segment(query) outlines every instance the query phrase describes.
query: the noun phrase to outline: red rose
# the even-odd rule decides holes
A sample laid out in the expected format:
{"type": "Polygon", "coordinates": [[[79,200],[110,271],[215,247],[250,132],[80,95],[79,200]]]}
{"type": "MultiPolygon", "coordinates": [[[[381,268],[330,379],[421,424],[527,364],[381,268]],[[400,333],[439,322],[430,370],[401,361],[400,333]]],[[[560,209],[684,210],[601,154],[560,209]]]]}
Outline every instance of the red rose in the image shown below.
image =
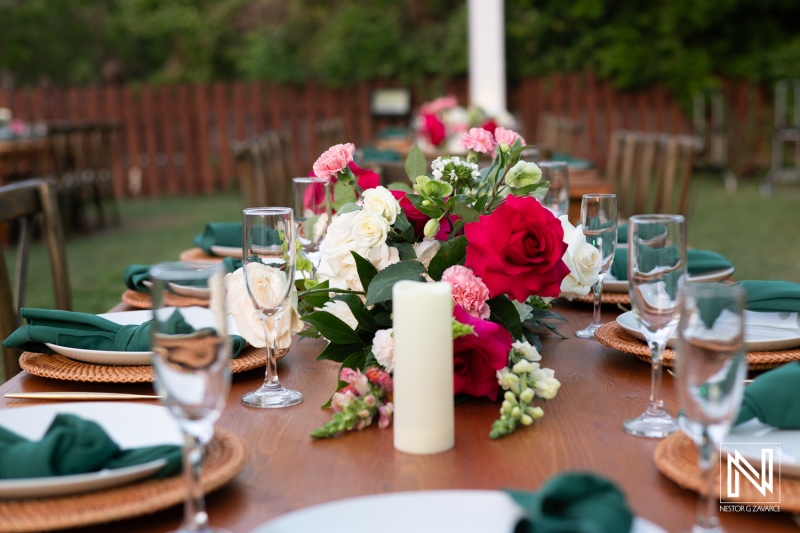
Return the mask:
{"type": "Polygon", "coordinates": [[[444,123],[439,120],[434,114],[424,114],[425,126],[425,130],[431,143],[435,146],[441,145],[444,140],[446,135],[446,131],[444,123]]]}
{"type": "Polygon", "coordinates": [[[531,296],[554,297],[559,296],[561,281],[571,272],[562,259],[568,245],[563,242],[563,229],[560,221],[534,198],[509,196],[492,214],[481,216],[479,221],[467,224],[464,229],[468,242],[466,253],[466,266],[472,269],[477,276],[481,277],[493,296],[507,294],[521,303],[531,296]]]}
{"type": "MultiPolygon", "coordinates": [[[[379,187],[380,183],[380,175],[370,169],[363,169],[351,161],[348,165],[355,177],[358,185],[363,190],[379,187]]],[[[324,185],[320,183],[314,184],[305,191],[304,200],[304,207],[316,213],[320,213],[324,212],[324,204],[320,203],[315,205],[315,199],[323,201],[324,189],[324,185]]],[[[334,177],[330,178],[331,196],[331,201],[335,200],[333,187],[339,181],[334,177]]],[[[309,173],[309,177],[317,177],[313,171],[309,173]]]]}
{"type": "Polygon", "coordinates": [[[499,387],[496,372],[507,365],[509,352],[513,341],[511,334],[499,324],[471,316],[459,306],[454,305],[454,317],[460,322],[473,327],[476,335],[465,335],[454,340],[454,394],[466,394],[477,397],[484,396],[493,401],[496,400],[499,387]]]}
{"type": "Polygon", "coordinates": [[[363,190],[375,188],[380,185],[380,175],[371,169],[364,169],[358,166],[354,162],[350,162],[349,167],[355,176],[358,186],[363,190]]]}
{"type": "MultiPolygon", "coordinates": [[[[397,199],[401,207],[407,218],[414,228],[415,236],[422,239],[424,234],[424,227],[430,218],[418,210],[407,197],[407,193],[403,191],[391,190],[392,195],[397,199]]],[[[450,232],[452,229],[450,224],[445,217],[440,222],[440,227],[439,231],[434,237],[439,240],[447,240],[450,232]]],[[[460,217],[454,215],[450,215],[453,222],[457,221],[460,217]]]]}
{"type": "Polygon", "coordinates": [[[494,135],[497,127],[497,125],[492,119],[488,119],[481,127],[481,128],[487,131],[488,131],[494,135]]]}

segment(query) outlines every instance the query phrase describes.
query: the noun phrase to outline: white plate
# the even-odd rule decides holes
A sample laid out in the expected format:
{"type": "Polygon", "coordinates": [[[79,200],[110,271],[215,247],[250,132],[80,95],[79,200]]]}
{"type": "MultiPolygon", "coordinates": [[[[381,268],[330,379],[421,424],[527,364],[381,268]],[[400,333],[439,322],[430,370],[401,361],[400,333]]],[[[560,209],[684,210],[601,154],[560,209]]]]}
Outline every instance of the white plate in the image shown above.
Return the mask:
{"type": "MultiPolygon", "coordinates": [[[[745,349],[750,352],[763,351],[784,350],[800,346],[800,327],[777,327],[766,325],[766,320],[761,323],[754,323],[756,317],[775,317],[775,321],[780,322],[778,313],[756,313],[745,310],[745,349]],[[754,317],[753,321],[748,321],[748,316],[754,317]]],[[[630,334],[640,340],[644,341],[644,335],[640,332],[638,322],[633,312],[629,311],[618,316],[616,322],[630,334]]],[[[677,339],[677,333],[673,333],[667,344],[669,347],[673,347],[677,339]]],[[[789,326],[796,321],[796,314],[785,314],[789,316],[795,316],[795,321],[787,320],[783,321],[789,326]]]]}
{"type": "Polygon", "coordinates": [[[800,478],[800,430],[783,430],[768,426],[757,420],[751,420],[732,429],[729,435],[725,438],[722,447],[722,451],[731,451],[738,450],[746,459],[757,463],[761,461],[761,447],[758,443],[780,443],[780,459],[781,475],[787,475],[800,478]]]}
{"type": "MultiPolygon", "coordinates": [[[[161,406],[114,402],[91,402],[41,405],[0,410],[0,426],[30,440],[41,440],[57,413],[69,413],[99,423],[110,437],[124,449],[166,444],[183,445],[183,439],[179,428],[167,409],[161,406]]],[[[124,484],[147,477],[161,468],[166,460],[162,459],[138,465],[114,470],[104,470],[93,473],[52,477],[0,480],[0,498],[23,498],[57,496],[101,489],[124,484]]]]}
{"type": "MultiPolygon", "coordinates": [[[[516,525],[523,516],[521,508],[506,494],[498,491],[476,490],[443,490],[388,493],[335,501],[295,511],[277,518],[254,529],[251,533],[285,533],[303,531],[324,531],[328,533],[365,533],[379,530],[383,533],[439,533],[445,531],[457,531],[461,533],[483,533],[487,532],[512,533],[516,525]]],[[[631,533],[666,533],[662,528],[642,518],[635,518],[631,533]]]]}
{"type": "MultiPolygon", "coordinates": [[[[182,296],[191,297],[202,299],[210,299],[210,289],[207,287],[199,287],[175,284],[176,283],[168,283],[170,288],[174,293],[182,296]]],[[[145,280],[141,283],[149,289],[153,289],[153,284],[150,280],[145,280]]]]}
{"type": "Polygon", "coordinates": [[[242,258],[242,247],[233,247],[213,245],[210,248],[211,253],[217,256],[222,257],[242,258]]]}
{"type": "MultiPolygon", "coordinates": [[[[92,350],[66,347],[53,344],[44,343],[50,348],[57,353],[78,361],[94,364],[125,366],[151,365],[152,352],[127,352],[92,350]]],[[[138,310],[125,312],[108,313],[97,315],[122,325],[138,325],[152,319],[152,310],[138,310]]],[[[186,321],[196,329],[200,329],[204,327],[213,327],[215,323],[211,313],[207,308],[196,306],[180,308],[186,321]]],[[[239,335],[239,331],[231,316],[227,316],[228,331],[229,335],[239,335]]],[[[164,308],[169,313],[174,308],[164,308]]]]}
{"type": "MultiPolygon", "coordinates": [[[[735,267],[729,267],[729,268],[710,271],[705,273],[688,276],[687,281],[690,283],[706,283],[720,281],[727,279],[735,272],[735,267]]],[[[603,283],[603,291],[618,293],[624,293],[628,292],[628,280],[618,280],[607,277],[603,283]]]]}

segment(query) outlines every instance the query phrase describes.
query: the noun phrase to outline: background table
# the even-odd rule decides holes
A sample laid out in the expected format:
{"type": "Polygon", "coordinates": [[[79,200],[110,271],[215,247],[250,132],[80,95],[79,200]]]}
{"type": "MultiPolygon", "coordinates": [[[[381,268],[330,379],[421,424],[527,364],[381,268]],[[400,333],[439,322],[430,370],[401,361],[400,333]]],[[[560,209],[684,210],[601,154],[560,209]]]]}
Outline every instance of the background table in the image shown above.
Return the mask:
{"type": "MultiPolygon", "coordinates": [[[[557,397],[543,405],[546,415],[531,426],[496,442],[487,437],[492,421],[498,416],[499,404],[478,400],[456,407],[456,446],[448,452],[430,456],[407,455],[393,450],[392,431],[373,428],[332,440],[312,441],[309,432],[329,419],[330,413],[319,408],[333,392],[338,364],[314,361],[325,344],[320,340],[303,340],[294,344],[288,356],[279,363],[280,376],[287,386],[302,391],[306,399],[300,406],[279,410],[259,410],[243,407],[237,399],[244,393],[257,387],[263,379],[263,368],[234,377],[232,391],[219,425],[245,437],[251,449],[247,467],[232,483],[206,498],[211,522],[237,533],[245,532],[268,519],[293,510],[328,501],[369,494],[420,489],[536,489],[548,477],[571,468],[589,470],[611,477],[625,492],[635,512],[672,532],[688,530],[694,519],[695,495],[678,487],[658,472],[651,457],[659,441],[628,436],[621,429],[622,420],[639,414],[648,403],[650,368],[634,357],[603,346],[592,340],[577,339],[572,332],[591,321],[591,305],[568,304],[555,308],[571,321],[559,327],[566,339],[551,336],[544,342],[543,365],[554,368],[562,386],[557,397]]],[[[41,379],[23,372],[1,387],[0,391],[112,391],[146,393],[152,389],[145,385],[82,384],[41,379]]],[[[796,531],[788,514],[724,513],[721,520],[727,532],[796,531]]],[[[181,520],[182,508],[178,508],[114,524],[114,532],[162,532],[175,528],[181,520]]],[[[675,414],[677,407],[671,376],[664,374],[664,397],[668,410],[675,414]]],[[[35,402],[0,399],[0,407],[31,405],[35,402]]],[[[94,532],[109,531],[109,524],[81,530],[94,532]]],[[[613,319],[613,308],[604,310],[606,320],[613,319]]]]}

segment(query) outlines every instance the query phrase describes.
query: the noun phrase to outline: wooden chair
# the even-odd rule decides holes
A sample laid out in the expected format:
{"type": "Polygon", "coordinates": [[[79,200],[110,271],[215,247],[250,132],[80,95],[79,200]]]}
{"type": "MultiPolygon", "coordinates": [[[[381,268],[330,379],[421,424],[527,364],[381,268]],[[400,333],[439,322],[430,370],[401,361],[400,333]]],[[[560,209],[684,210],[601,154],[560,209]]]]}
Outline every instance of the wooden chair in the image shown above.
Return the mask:
{"type": "MultiPolygon", "coordinates": [[[[20,230],[13,292],[2,245],[0,248],[0,338],[4,339],[19,326],[19,310],[24,304],[29,248],[35,219],[40,218],[42,234],[49,252],[55,296],[55,304],[58,309],[71,310],[72,305],[62,227],[54,188],[49,181],[38,179],[33,179],[9,185],[0,188],[0,224],[16,221],[19,225],[20,230]]],[[[18,350],[2,348],[5,377],[9,378],[20,371],[18,359],[20,354],[18,350]]]]}
{"type": "Polygon", "coordinates": [[[347,138],[344,119],[340,117],[320,121],[316,123],[314,129],[317,146],[317,150],[321,153],[333,145],[340,144],[347,142],[347,138]]]}
{"type": "Polygon", "coordinates": [[[247,207],[266,206],[291,206],[291,184],[294,173],[292,138],[288,133],[268,132],[262,135],[240,142],[231,143],[241,188],[243,204],[247,207]]]}

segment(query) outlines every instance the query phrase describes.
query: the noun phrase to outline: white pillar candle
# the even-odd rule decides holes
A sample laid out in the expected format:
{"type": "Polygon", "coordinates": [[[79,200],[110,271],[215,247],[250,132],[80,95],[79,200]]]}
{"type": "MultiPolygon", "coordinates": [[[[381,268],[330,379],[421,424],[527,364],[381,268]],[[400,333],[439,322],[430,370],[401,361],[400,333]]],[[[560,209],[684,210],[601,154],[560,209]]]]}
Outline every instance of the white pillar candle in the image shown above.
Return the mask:
{"type": "Polygon", "coordinates": [[[453,353],[452,326],[452,290],[450,284],[444,282],[432,283],[401,281],[393,286],[394,382],[394,447],[401,452],[420,454],[431,454],[446,451],[454,446],[453,353]]]}
{"type": "Polygon", "coordinates": [[[491,117],[506,111],[506,80],[504,14],[503,0],[468,0],[469,64],[469,83],[471,104],[482,107],[491,117]]]}

